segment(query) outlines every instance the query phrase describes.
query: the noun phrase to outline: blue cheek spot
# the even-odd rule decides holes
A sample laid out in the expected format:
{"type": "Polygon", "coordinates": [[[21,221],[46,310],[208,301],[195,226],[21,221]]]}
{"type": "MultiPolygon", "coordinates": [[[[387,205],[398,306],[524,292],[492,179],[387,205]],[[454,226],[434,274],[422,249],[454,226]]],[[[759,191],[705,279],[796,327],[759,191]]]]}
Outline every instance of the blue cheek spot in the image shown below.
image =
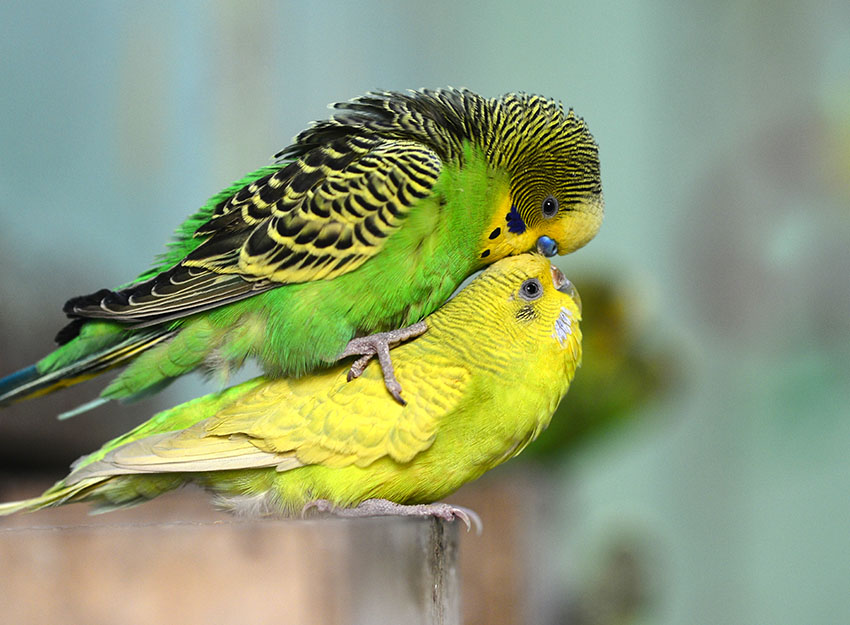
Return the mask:
{"type": "Polygon", "coordinates": [[[518,212],[515,205],[512,205],[510,212],[506,216],[507,227],[510,233],[521,234],[526,231],[526,226],[518,212]]]}

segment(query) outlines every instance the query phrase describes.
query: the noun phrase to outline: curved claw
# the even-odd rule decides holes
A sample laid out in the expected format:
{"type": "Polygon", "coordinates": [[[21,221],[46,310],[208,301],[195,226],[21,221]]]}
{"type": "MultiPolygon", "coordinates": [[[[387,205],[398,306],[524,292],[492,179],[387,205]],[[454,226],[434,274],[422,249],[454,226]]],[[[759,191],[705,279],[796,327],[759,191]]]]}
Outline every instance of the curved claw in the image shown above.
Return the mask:
{"type": "Polygon", "coordinates": [[[477,513],[471,509],[459,506],[453,506],[449,504],[430,504],[433,506],[446,506],[439,511],[434,513],[434,515],[445,520],[450,521],[457,519],[461,520],[465,525],[468,533],[471,529],[473,525],[475,527],[476,535],[481,535],[483,528],[483,523],[477,513]]]}
{"type": "Polygon", "coordinates": [[[370,353],[362,356],[352,364],[347,375],[347,381],[350,382],[354,379],[360,377],[374,354],[370,353]]]}

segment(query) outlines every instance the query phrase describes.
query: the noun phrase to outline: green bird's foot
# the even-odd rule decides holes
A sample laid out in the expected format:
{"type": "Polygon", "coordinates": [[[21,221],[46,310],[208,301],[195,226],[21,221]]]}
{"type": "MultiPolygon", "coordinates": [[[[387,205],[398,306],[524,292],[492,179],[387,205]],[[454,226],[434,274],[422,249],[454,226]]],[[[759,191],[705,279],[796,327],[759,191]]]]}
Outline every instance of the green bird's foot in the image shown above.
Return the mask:
{"type": "Polygon", "coordinates": [[[394,374],[394,367],[389,353],[391,346],[423,334],[427,329],[426,321],[421,321],[404,328],[352,339],[337,359],[341,359],[350,356],[361,356],[352,365],[347,378],[350,381],[360,376],[373,356],[377,356],[383,372],[385,384],[391,395],[402,405],[406,405],[406,401],[401,396],[402,389],[394,374]]]}
{"type": "Polygon", "coordinates": [[[339,507],[324,499],[317,499],[306,504],[302,510],[302,517],[308,510],[316,509],[320,512],[342,517],[353,518],[380,516],[434,517],[449,521],[459,519],[464,523],[468,531],[475,525],[476,534],[481,535],[483,525],[479,515],[470,509],[443,503],[408,505],[399,504],[385,499],[367,499],[354,508],[345,508],[339,507]]]}

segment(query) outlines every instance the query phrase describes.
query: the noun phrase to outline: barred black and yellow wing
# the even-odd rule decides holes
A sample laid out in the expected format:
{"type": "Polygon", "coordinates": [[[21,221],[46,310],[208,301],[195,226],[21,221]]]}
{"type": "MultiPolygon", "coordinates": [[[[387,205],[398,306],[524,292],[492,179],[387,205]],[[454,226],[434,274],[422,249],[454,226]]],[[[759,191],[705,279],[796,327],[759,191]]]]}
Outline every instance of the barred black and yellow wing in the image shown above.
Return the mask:
{"type": "MultiPolygon", "coordinates": [[[[239,222],[251,224],[255,227],[241,249],[236,269],[241,275],[264,279],[281,284],[333,278],[353,270],[381,250],[384,240],[398,228],[416,202],[430,195],[442,167],[440,159],[431,149],[412,141],[351,137],[313,150],[290,166],[299,170],[287,181],[284,169],[281,177],[271,176],[262,188],[244,201],[237,196],[231,211],[239,209],[239,222]]],[[[185,265],[229,272],[230,259],[225,255],[223,264],[214,256],[187,259],[185,265]]]]}
{"type": "Polygon", "coordinates": [[[443,165],[435,151],[414,140],[387,139],[362,131],[344,135],[311,149],[243,188],[216,206],[209,220],[194,235],[207,239],[175,266],[148,280],[119,291],[103,291],[67,302],[65,310],[70,316],[109,319],[142,326],[182,317],[242,299],[277,286],[333,278],[352,271],[380,252],[386,239],[400,226],[416,202],[430,195],[443,165]]]}

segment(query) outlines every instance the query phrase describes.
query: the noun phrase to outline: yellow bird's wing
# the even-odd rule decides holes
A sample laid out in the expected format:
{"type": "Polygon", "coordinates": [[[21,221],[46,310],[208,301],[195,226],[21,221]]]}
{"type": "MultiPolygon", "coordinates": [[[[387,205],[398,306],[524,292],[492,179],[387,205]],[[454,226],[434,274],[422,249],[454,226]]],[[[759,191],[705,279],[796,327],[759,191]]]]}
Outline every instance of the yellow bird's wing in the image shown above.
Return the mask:
{"type": "Polygon", "coordinates": [[[216,436],[245,436],[259,449],[275,454],[292,454],[301,464],[319,464],[335,467],[351,465],[366,466],[384,455],[404,464],[432,444],[441,418],[457,407],[468,387],[471,373],[468,368],[441,362],[433,356],[426,360],[396,359],[396,374],[405,391],[407,406],[401,406],[387,392],[378,366],[370,366],[360,379],[348,383],[345,369],[290,382],[276,381],[259,387],[248,397],[227,408],[205,423],[207,431],[216,436]]]}
{"type": "Polygon", "coordinates": [[[153,435],[128,443],[109,452],[103,459],[82,467],[69,476],[67,483],[72,484],[86,478],[135,473],[194,472],[271,467],[284,471],[311,464],[333,467],[366,466],[385,455],[403,464],[432,445],[441,418],[459,405],[469,384],[471,373],[469,368],[441,362],[433,357],[414,361],[397,359],[396,373],[405,390],[407,406],[401,406],[387,393],[379,367],[369,366],[360,378],[350,383],[346,381],[347,370],[342,369],[295,380],[269,380],[252,389],[234,403],[187,429],[153,435]]]}
{"type": "Polygon", "coordinates": [[[183,317],[241,299],[277,286],[333,278],[352,271],[380,252],[387,238],[400,228],[414,204],[430,195],[443,167],[437,153],[417,142],[357,135],[338,139],[312,149],[298,159],[249,184],[219,204],[208,221],[197,230],[194,236],[208,239],[174,267],[148,280],[115,293],[106,291],[69,301],[67,313],[80,317],[103,318],[146,325],[183,317]]]}

